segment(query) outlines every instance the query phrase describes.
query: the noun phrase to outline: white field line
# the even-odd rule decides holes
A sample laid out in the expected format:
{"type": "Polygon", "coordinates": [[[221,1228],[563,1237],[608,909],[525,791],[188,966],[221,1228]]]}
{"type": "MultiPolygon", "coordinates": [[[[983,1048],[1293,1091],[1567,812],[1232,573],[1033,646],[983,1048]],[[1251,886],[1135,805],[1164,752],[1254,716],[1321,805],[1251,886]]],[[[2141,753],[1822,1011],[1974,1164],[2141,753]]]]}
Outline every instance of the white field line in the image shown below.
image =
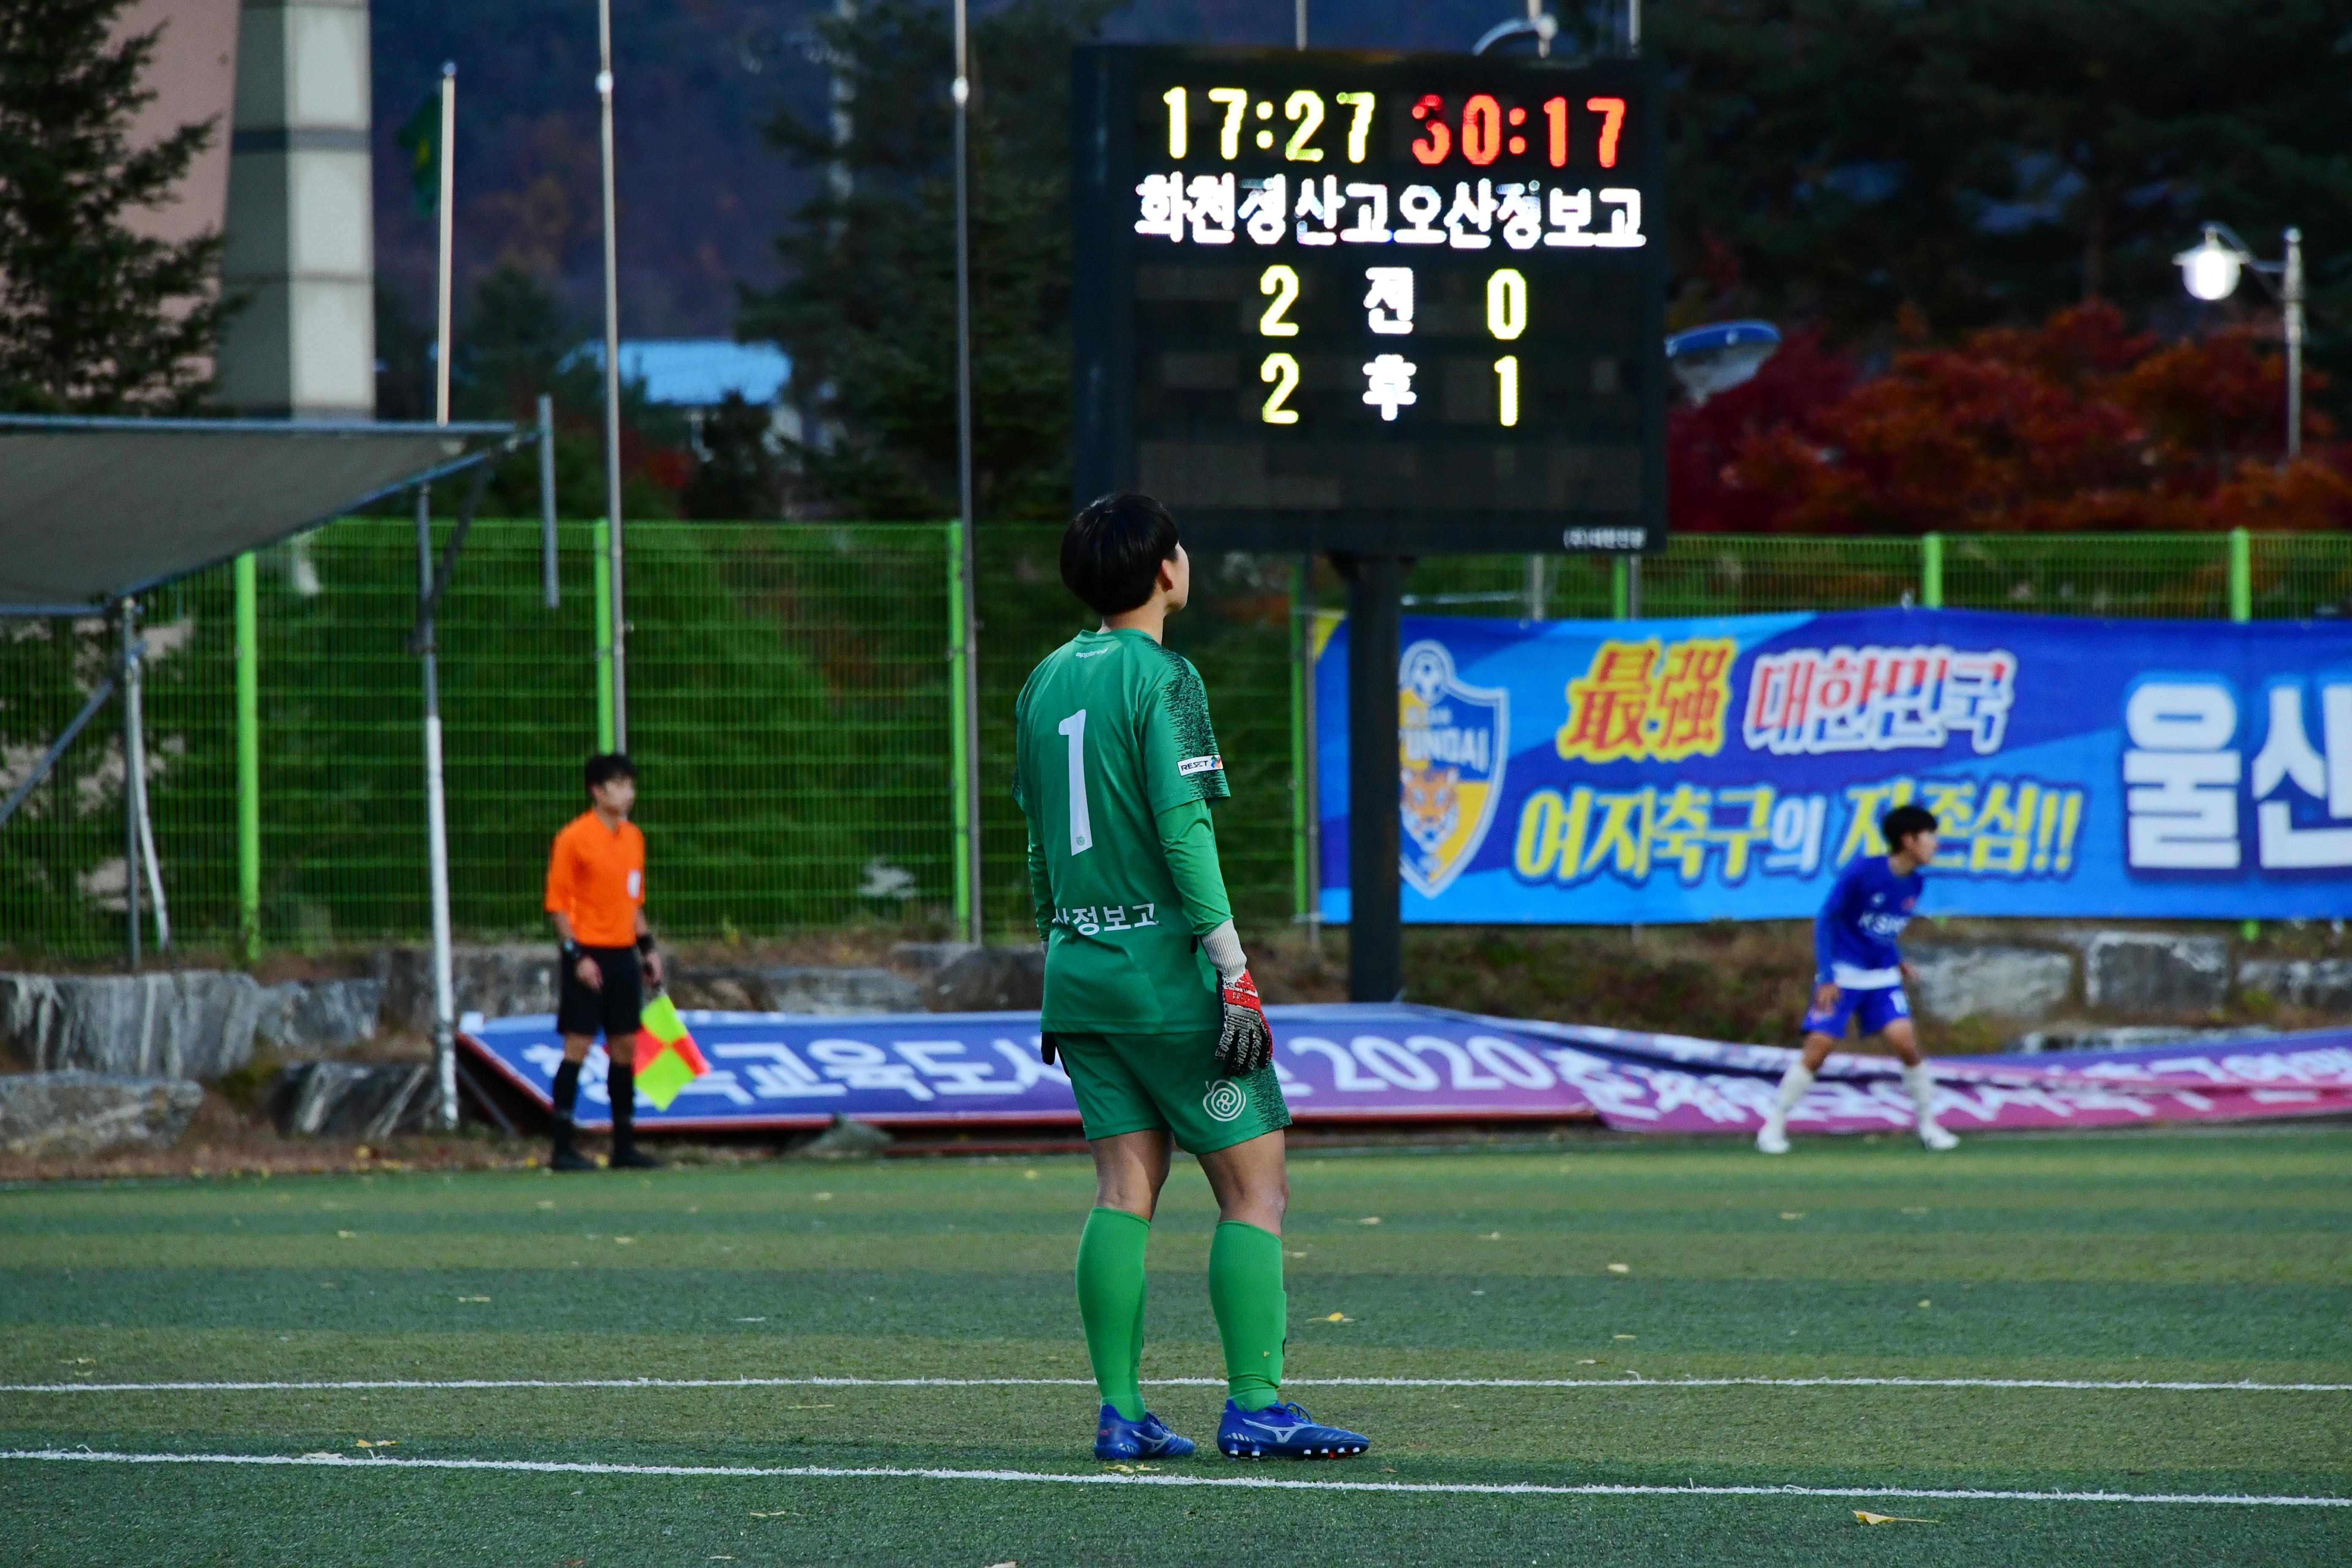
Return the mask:
{"type": "MultiPolygon", "coordinates": [[[[699,1390],[782,1388],[907,1388],[1094,1387],[1092,1379],[809,1376],[711,1379],[398,1379],[328,1381],[213,1381],[0,1384],[0,1394],[60,1394],[101,1393],[191,1393],[520,1390],[699,1390]]],[[[1408,1389],[1663,1389],[1744,1387],[2042,1390],[2132,1392],[2352,1393],[2352,1384],[2000,1378],[1868,1376],[1650,1378],[1631,1374],[1612,1379],[1335,1377],[1287,1379],[1289,1387],[1377,1387],[1408,1389]]],[[[1222,1377],[1142,1379],[1147,1387],[1223,1387],[1222,1377]]]]}
{"type": "Polygon", "coordinates": [[[413,1458],[350,1458],[338,1455],[138,1453],[50,1449],[0,1451],[0,1461],[342,1468],[352,1470],[452,1470],[604,1476],[761,1479],[912,1479],[1019,1484],[1141,1486],[1323,1492],[1582,1497],[1691,1496],[1981,1500],[2332,1508],[2352,1507],[2352,1497],[2227,1494],[2138,1494],[2131,1492],[1866,1487],[1645,1485],[1597,1483],[1576,1485],[1287,1480],[1258,1476],[1212,1477],[1108,1471],[1084,1473],[885,1467],[779,1467],[677,1466],[506,1459],[413,1458]]]}

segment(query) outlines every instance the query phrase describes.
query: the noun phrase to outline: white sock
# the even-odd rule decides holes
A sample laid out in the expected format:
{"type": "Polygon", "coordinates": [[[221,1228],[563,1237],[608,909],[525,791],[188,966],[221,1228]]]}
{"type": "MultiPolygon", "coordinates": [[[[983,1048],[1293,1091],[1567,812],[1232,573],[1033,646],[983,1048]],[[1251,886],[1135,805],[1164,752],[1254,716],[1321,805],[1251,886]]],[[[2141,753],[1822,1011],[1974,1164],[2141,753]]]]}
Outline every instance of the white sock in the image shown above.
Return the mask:
{"type": "Polygon", "coordinates": [[[1780,1082],[1776,1097],[1775,1120],[1782,1122],[1809,1090],[1814,1081],[1815,1072],[1804,1067],[1801,1059],[1790,1065],[1780,1082]]]}
{"type": "Polygon", "coordinates": [[[1935,1082],[1929,1068],[1924,1063],[1905,1066],[1902,1070],[1904,1080],[1916,1108],[1918,1119],[1923,1124],[1934,1121],[1935,1082]]]}

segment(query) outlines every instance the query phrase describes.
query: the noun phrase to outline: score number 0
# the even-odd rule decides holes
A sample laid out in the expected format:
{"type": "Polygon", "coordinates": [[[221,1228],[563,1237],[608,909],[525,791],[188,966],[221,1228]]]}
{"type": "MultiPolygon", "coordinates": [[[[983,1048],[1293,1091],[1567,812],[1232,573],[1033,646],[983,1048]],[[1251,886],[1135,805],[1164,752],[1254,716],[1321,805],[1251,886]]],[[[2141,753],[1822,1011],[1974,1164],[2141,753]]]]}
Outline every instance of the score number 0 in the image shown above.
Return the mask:
{"type": "MultiPolygon", "coordinates": [[[[1491,273],[1486,285],[1486,324],[1495,340],[1510,342],[1523,335],[1528,321],[1528,283],[1522,272],[1506,267],[1491,273]]],[[[1258,292],[1269,300],[1259,319],[1258,328],[1261,337],[1289,338],[1297,336],[1301,328],[1286,315],[1300,296],[1301,283],[1295,267],[1276,263],[1262,271],[1258,292]]],[[[1260,382],[1271,388],[1262,406],[1262,421],[1270,425],[1297,425],[1300,412],[1286,405],[1301,381],[1301,366],[1295,353],[1278,351],[1265,355],[1260,367],[1260,382]]],[[[1519,356],[1508,353],[1493,362],[1497,382],[1497,423],[1506,427],[1517,426],[1520,417],[1519,356]]]]}

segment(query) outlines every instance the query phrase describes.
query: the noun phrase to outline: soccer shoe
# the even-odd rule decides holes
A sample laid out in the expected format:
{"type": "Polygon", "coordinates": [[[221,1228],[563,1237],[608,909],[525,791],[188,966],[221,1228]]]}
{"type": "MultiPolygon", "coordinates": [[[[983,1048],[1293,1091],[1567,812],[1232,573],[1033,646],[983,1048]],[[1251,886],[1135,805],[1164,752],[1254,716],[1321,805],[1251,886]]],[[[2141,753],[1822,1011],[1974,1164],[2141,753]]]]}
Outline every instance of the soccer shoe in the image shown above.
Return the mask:
{"type": "Polygon", "coordinates": [[[596,1169],[593,1160],[580,1153],[576,1147],[573,1123],[568,1119],[561,1119],[557,1124],[549,1168],[557,1171],[583,1171],[596,1169]]]}
{"type": "Polygon", "coordinates": [[[646,1170],[663,1168],[665,1162],[644,1152],[634,1144],[615,1146],[609,1159],[609,1168],[646,1170]]]}
{"type": "Polygon", "coordinates": [[[1757,1135],[1756,1147],[1759,1152],[1769,1154],[1787,1154],[1790,1148],[1784,1126],[1776,1121],[1768,1120],[1757,1135]]]}
{"type": "Polygon", "coordinates": [[[1229,1399],[1219,1429],[1218,1448],[1230,1458],[1265,1458],[1332,1459],[1360,1456],[1369,1449],[1369,1438],[1360,1434],[1318,1424],[1296,1403],[1277,1403],[1256,1412],[1244,1411],[1229,1399]]]}
{"type": "Polygon", "coordinates": [[[1157,1416],[1147,1411],[1141,1420],[1130,1422],[1120,1416],[1112,1405],[1102,1405],[1094,1453],[1097,1459],[1111,1461],[1160,1458],[1171,1459],[1191,1457],[1195,1451],[1195,1443],[1169,1430],[1157,1416]]]}
{"type": "Polygon", "coordinates": [[[1926,1121],[1918,1124],[1917,1134],[1923,1146],[1930,1152],[1948,1152],[1958,1147],[1959,1142],[1956,1136],[1935,1121],[1926,1121]]]}

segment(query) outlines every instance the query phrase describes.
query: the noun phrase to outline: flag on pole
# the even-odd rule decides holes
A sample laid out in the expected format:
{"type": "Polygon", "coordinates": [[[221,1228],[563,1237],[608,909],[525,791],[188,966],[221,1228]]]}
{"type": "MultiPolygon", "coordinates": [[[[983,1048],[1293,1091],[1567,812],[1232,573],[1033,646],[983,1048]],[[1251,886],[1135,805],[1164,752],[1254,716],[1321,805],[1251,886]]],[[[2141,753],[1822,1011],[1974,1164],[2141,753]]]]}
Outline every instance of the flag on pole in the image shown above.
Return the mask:
{"type": "Polygon", "coordinates": [[[667,994],[658,994],[641,1011],[641,1025],[635,1045],[635,1087],[660,1110],[667,1110],[683,1089],[709,1068],[667,994]]]}
{"type": "Polygon", "coordinates": [[[437,210],[441,178],[442,142],[442,96],[436,89],[401,126],[395,136],[396,144],[407,156],[413,205],[420,216],[430,216],[437,210]]]}

